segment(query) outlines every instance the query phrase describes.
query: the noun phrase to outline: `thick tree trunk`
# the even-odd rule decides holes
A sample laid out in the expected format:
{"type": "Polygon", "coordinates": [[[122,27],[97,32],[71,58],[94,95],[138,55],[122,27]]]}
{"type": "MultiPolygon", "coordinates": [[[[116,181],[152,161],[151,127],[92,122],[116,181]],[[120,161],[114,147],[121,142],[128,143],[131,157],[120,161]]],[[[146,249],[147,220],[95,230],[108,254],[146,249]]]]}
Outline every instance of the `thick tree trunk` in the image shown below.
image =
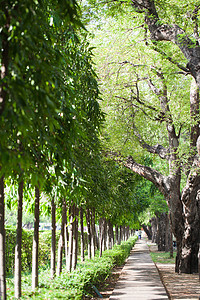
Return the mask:
{"type": "Polygon", "coordinates": [[[39,239],[39,208],[40,192],[38,187],[36,185],[35,190],[35,203],[34,222],[34,235],[33,242],[32,261],[32,288],[34,291],[37,286],[38,288],[38,257],[39,239]]]}
{"type": "Polygon", "coordinates": [[[157,222],[158,226],[157,237],[158,251],[165,251],[166,249],[166,219],[167,217],[165,213],[163,213],[158,216],[157,217],[157,222]]]}
{"type": "Polygon", "coordinates": [[[24,184],[22,179],[19,183],[18,192],[18,208],[17,227],[17,233],[15,251],[15,298],[18,299],[21,297],[21,254],[22,234],[22,221],[23,201],[23,186],[24,184]]]}
{"type": "Polygon", "coordinates": [[[5,255],[6,251],[5,246],[5,226],[4,228],[5,220],[5,213],[4,194],[4,179],[2,176],[0,179],[0,267],[0,298],[1,300],[5,300],[6,298],[6,268],[5,255]]]}
{"type": "Polygon", "coordinates": [[[52,197],[51,202],[51,235],[51,279],[53,279],[55,275],[56,269],[56,206],[54,201],[54,197],[52,197]]]}
{"type": "Polygon", "coordinates": [[[144,231],[146,234],[148,238],[148,240],[152,240],[152,233],[148,228],[147,226],[143,224],[142,226],[144,230],[144,231]]]}
{"type": "Polygon", "coordinates": [[[80,211],[80,218],[81,234],[81,261],[82,263],[85,259],[84,252],[85,243],[84,240],[84,233],[83,218],[83,210],[81,206],[80,211]]]}
{"type": "Polygon", "coordinates": [[[62,259],[63,255],[64,241],[64,232],[66,225],[66,205],[65,198],[63,198],[62,211],[62,220],[60,236],[58,246],[58,253],[57,266],[56,275],[59,276],[61,274],[62,270],[62,259]]]}
{"type": "Polygon", "coordinates": [[[187,183],[182,193],[182,200],[184,207],[184,233],[182,241],[182,246],[180,259],[179,264],[179,272],[186,273],[194,273],[198,272],[198,244],[200,240],[200,187],[199,160],[195,159],[193,167],[188,178],[187,183]]]}

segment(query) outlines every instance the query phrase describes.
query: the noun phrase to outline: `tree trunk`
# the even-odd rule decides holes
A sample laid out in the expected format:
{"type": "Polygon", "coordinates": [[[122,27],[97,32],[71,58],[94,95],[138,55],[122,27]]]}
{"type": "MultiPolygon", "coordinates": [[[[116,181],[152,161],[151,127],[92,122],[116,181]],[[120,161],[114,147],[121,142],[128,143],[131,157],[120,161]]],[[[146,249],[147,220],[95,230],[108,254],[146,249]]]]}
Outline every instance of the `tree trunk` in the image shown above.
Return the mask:
{"type": "Polygon", "coordinates": [[[160,216],[157,216],[157,220],[158,228],[157,237],[158,251],[165,251],[166,249],[166,223],[167,215],[165,213],[161,213],[163,214],[160,214],[160,216]]]}
{"type": "Polygon", "coordinates": [[[113,225],[110,221],[110,246],[111,248],[109,249],[112,249],[114,245],[114,234],[113,225]]]}
{"type": "Polygon", "coordinates": [[[21,296],[21,254],[22,234],[22,222],[23,202],[23,186],[24,184],[22,179],[19,183],[18,192],[18,208],[17,227],[17,233],[15,251],[15,298],[19,299],[21,296]]]}
{"type": "Polygon", "coordinates": [[[152,232],[152,243],[156,243],[157,239],[157,222],[156,218],[152,218],[151,220],[152,232]]]}
{"type": "Polygon", "coordinates": [[[90,216],[90,210],[88,207],[86,210],[86,217],[88,232],[88,259],[91,259],[91,226],[90,219],[91,221],[90,216]]]}
{"type": "Polygon", "coordinates": [[[38,288],[38,256],[39,238],[39,208],[40,192],[38,187],[36,185],[35,190],[35,203],[34,222],[34,234],[33,243],[32,262],[32,288],[34,291],[37,286],[38,288]]]}
{"type": "Polygon", "coordinates": [[[148,240],[152,240],[152,233],[148,228],[147,226],[143,224],[142,226],[144,230],[144,231],[146,234],[148,238],[148,240]]]}
{"type": "Polygon", "coordinates": [[[184,207],[184,233],[181,246],[182,246],[179,264],[179,272],[186,273],[198,273],[198,244],[200,240],[200,176],[197,170],[199,167],[199,161],[200,160],[196,159],[193,166],[187,181],[187,183],[182,193],[182,200],[184,207]]]}
{"type": "Polygon", "coordinates": [[[51,204],[51,218],[52,216],[51,223],[51,279],[53,279],[55,275],[56,269],[56,206],[54,201],[54,197],[52,195],[51,204]]]}
{"type": "Polygon", "coordinates": [[[78,249],[78,215],[79,211],[77,207],[74,204],[73,208],[74,210],[74,214],[73,231],[73,248],[72,265],[72,270],[75,270],[76,268],[77,263],[78,249]]]}
{"type": "Polygon", "coordinates": [[[64,232],[66,225],[66,202],[65,198],[63,198],[62,211],[62,220],[60,236],[58,246],[58,253],[57,266],[56,275],[59,276],[61,274],[62,270],[62,259],[63,255],[64,241],[64,232]]]}
{"type": "Polygon", "coordinates": [[[68,255],[69,251],[69,238],[68,227],[67,223],[68,225],[67,214],[67,206],[66,209],[66,223],[64,229],[64,238],[65,250],[66,266],[67,266],[68,255]]]}
{"type": "Polygon", "coordinates": [[[99,220],[99,226],[100,234],[99,232],[100,240],[100,248],[99,257],[103,256],[102,255],[104,242],[104,238],[105,224],[105,219],[101,218],[99,220]]]}
{"type": "Polygon", "coordinates": [[[5,255],[6,251],[5,246],[5,226],[4,228],[5,220],[5,213],[4,194],[4,179],[2,176],[0,179],[0,267],[0,298],[1,300],[5,300],[6,298],[6,270],[5,255]]]}
{"type": "Polygon", "coordinates": [[[84,252],[84,248],[85,247],[84,243],[85,245],[84,240],[84,233],[83,218],[83,210],[81,206],[80,211],[80,217],[81,233],[81,261],[82,263],[85,259],[84,252]]]}
{"type": "Polygon", "coordinates": [[[122,226],[120,224],[120,228],[119,241],[119,246],[121,244],[122,238],[122,226]]]}
{"type": "Polygon", "coordinates": [[[96,237],[95,221],[95,209],[93,209],[95,208],[91,209],[91,255],[93,259],[95,257],[95,253],[96,241],[95,243],[96,237]]]}
{"type": "Polygon", "coordinates": [[[69,228],[69,247],[67,263],[67,271],[70,272],[71,272],[72,266],[73,247],[73,222],[74,216],[72,207],[70,204],[69,211],[69,225],[70,223],[69,228]]]}
{"type": "Polygon", "coordinates": [[[119,229],[117,225],[115,227],[115,237],[116,243],[118,246],[119,242],[119,229]]]}

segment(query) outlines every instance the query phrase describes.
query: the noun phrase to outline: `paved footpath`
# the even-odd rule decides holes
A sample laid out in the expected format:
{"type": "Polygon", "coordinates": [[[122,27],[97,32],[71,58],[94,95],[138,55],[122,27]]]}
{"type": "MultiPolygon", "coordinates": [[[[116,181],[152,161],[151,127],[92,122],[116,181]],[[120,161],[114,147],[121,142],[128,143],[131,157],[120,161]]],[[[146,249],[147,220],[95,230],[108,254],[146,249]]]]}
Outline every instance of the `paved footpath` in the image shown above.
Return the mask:
{"type": "Polygon", "coordinates": [[[143,239],[137,241],[128,259],[116,284],[112,294],[109,299],[112,300],[122,300],[126,299],[133,300],[140,300],[169,299],[167,295],[164,287],[161,281],[156,267],[151,258],[148,247],[145,240],[143,239]]]}

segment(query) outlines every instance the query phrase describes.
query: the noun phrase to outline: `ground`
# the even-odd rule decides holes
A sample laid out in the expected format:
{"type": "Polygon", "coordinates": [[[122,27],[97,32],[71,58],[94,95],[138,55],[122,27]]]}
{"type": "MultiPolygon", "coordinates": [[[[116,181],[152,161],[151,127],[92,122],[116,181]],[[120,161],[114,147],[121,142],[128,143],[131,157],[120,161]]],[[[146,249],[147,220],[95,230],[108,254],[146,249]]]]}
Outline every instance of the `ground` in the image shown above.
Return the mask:
{"type": "MultiPolygon", "coordinates": [[[[170,300],[182,299],[199,300],[200,298],[200,287],[199,274],[178,274],[174,272],[175,268],[174,264],[155,263],[159,272],[161,279],[165,287],[170,300]]],[[[111,295],[117,281],[120,275],[123,271],[123,266],[112,269],[112,274],[106,281],[100,292],[104,299],[104,300],[108,300],[111,295]]],[[[150,251],[156,252],[157,250],[155,246],[150,246],[150,251]]],[[[99,298],[92,298],[92,300],[101,299],[99,298]]]]}

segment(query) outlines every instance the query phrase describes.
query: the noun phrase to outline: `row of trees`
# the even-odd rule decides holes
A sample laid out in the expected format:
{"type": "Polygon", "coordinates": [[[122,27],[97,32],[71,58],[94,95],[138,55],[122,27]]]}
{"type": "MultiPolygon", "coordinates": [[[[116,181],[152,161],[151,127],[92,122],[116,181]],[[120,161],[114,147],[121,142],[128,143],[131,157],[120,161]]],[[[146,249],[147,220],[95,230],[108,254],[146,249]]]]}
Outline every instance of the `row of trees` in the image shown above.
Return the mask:
{"type": "Polygon", "coordinates": [[[45,198],[45,209],[50,211],[52,222],[52,240],[51,277],[61,274],[62,268],[63,246],[68,259],[66,267],[68,271],[75,269],[77,261],[77,250],[78,224],[80,225],[82,246],[81,256],[84,261],[83,219],[87,221],[88,233],[88,257],[94,256],[98,243],[101,254],[104,249],[113,246],[113,226],[115,226],[116,238],[118,242],[125,236],[125,227],[132,226],[138,226],[139,214],[149,205],[148,194],[145,188],[145,183],[129,171],[120,167],[114,162],[102,157],[99,135],[104,116],[99,105],[99,92],[96,75],[93,68],[92,59],[92,52],[87,40],[87,35],[80,20],[80,9],[75,1],[17,1],[1,1],[1,9],[0,18],[2,26],[1,35],[1,74],[0,97],[0,179],[0,297],[6,300],[5,244],[5,203],[10,202],[10,208],[16,200],[18,213],[17,222],[17,236],[15,252],[15,298],[21,298],[21,246],[23,205],[30,201],[34,212],[34,233],[32,259],[32,289],[38,287],[38,259],[39,223],[41,200],[45,198]],[[56,250],[55,234],[56,222],[62,218],[61,234],[58,247],[57,270],[56,269],[56,250]],[[98,217],[99,221],[99,242],[96,238],[95,221],[98,217]],[[17,191],[17,200],[8,194],[11,189],[17,191]],[[142,187],[145,193],[140,193],[142,187]],[[117,232],[121,225],[121,232],[117,232]]]}
{"type": "Polygon", "coordinates": [[[107,125],[105,131],[111,140],[107,140],[110,148],[114,151],[118,150],[122,155],[122,159],[126,167],[150,181],[159,189],[168,204],[172,229],[177,241],[177,248],[176,271],[182,273],[192,273],[198,271],[198,248],[200,229],[199,193],[200,189],[199,170],[199,157],[197,153],[196,142],[199,151],[199,44],[199,4],[195,1],[154,1],[150,0],[125,2],[117,1],[108,1],[102,6],[100,1],[90,1],[86,2],[92,11],[98,9],[98,14],[94,14],[101,22],[100,30],[96,26],[95,22],[90,25],[96,35],[93,42],[96,47],[96,58],[98,73],[101,79],[102,87],[102,92],[106,101],[105,109],[108,113],[107,125]],[[143,160],[144,156],[153,160],[153,165],[146,165],[143,160]],[[107,18],[105,23],[105,14],[107,18]]]}
{"type": "Polygon", "coordinates": [[[2,299],[6,299],[5,251],[4,204],[4,186],[11,178],[18,186],[18,211],[17,234],[15,261],[15,297],[19,298],[21,294],[21,239],[23,194],[24,186],[28,185],[35,189],[35,199],[34,208],[35,216],[34,225],[33,258],[32,272],[33,276],[33,289],[38,285],[38,239],[40,195],[42,191],[51,191],[53,186],[57,185],[59,190],[63,189],[66,184],[71,192],[77,186],[81,172],[79,166],[80,161],[79,152],[86,152],[91,161],[97,150],[97,139],[98,130],[103,118],[98,102],[98,88],[95,74],[93,70],[91,59],[92,54],[86,39],[85,34],[81,33],[81,26],[79,14],[79,8],[76,1],[1,1],[1,24],[3,24],[1,32],[1,74],[0,107],[1,146],[0,162],[1,180],[0,199],[0,291],[2,299]]]}

